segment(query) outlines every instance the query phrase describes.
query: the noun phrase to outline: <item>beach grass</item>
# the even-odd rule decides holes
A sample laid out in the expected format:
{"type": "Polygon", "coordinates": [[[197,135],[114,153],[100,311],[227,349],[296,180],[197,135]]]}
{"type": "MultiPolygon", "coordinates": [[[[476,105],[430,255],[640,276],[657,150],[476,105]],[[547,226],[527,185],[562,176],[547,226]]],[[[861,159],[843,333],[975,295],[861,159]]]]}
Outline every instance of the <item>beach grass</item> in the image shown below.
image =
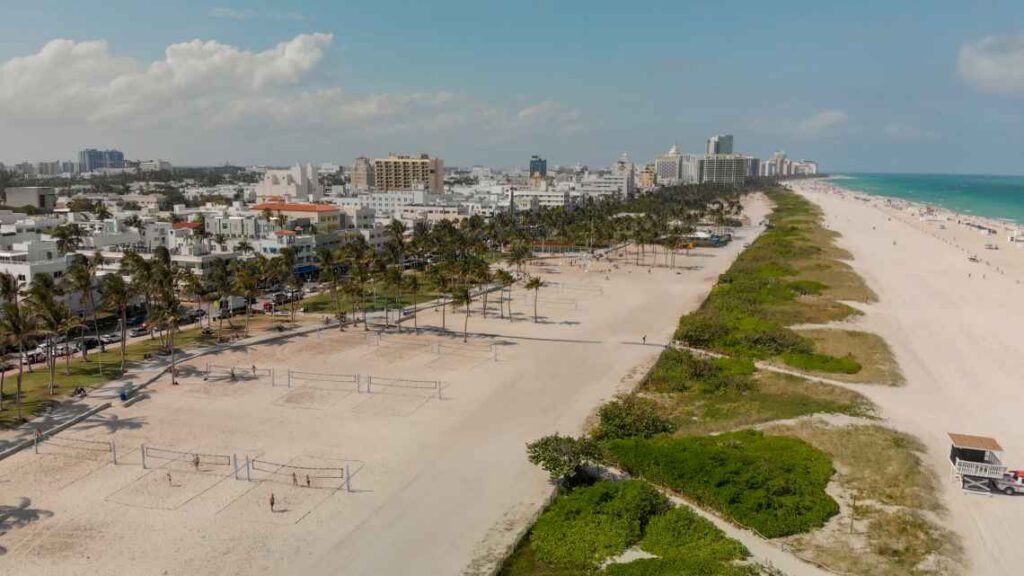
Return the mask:
{"type": "Polygon", "coordinates": [[[809,381],[798,377],[759,370],[752,379],[752,387],[745,390],[732,390],[711,394],[702,393],[696,389],[679,392],[656,392],[645,388],[643,395],[657,402],[661,415],[676,424],[675,434],[680,436],[712,434],[813,414],[843,414],[853,416],[871,416],[875,410],[869,400],[857,392],[836,386],[809,381]]]}
{"type": "Polygon", "coordinates": [[[780,188],[769,190],[769,196],[775,204],[770,227],[751,244],[722,276],[700,308],[680,320],[676,338],[690,345],[738,356],[765,359],[785,354],[822,353],[814,349],[812,341],[802,337],[788,327],[803,324],[822,324],[844,320],[862,313],[846,301],[871,302],[876,297],[844,260],[850,255],[833,244],[837,235],[821,226],[822,213],[819,208],[796,194],[780,188]]]}
{"type": "MultiPolygon", "coordinates": [[[[840,358],[849,356],[861,366],[859,371],[848,373],[838,372],[820,373],[836,380],[851,382],[898,386],[905,383],[904,377],[891,349],[882,337],[872,333],[853,330],[821,328],[796,330],[799,335],[812,341],[817,352],[833,357],[840,358]]],[[[810,373],[819,372],[811,368],[806,368],[810,373]]]]}
{"type": "Polygon", "coordinates": [[[833,426],[820,421],[806,420],[766,427],[765,434],[799,438],[832,456],[837,472],[834,480],[845,504],[842,512],[825,530],[788,539],[787,543],[801,553],[840,573],[895,575],[949,575],[961,573],[963,565],[962,551],[956,536],[939,525],[935,518],[944,513],[938,481],[922,462],[924,446],[912,436],[878,425],[833,426]]]}

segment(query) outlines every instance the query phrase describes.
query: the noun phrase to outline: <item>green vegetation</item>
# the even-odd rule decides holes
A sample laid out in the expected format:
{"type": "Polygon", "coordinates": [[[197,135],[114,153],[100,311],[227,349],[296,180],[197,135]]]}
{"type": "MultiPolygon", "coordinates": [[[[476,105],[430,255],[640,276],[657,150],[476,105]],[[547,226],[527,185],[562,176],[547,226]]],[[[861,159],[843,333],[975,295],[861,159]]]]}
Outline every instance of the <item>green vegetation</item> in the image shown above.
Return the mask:
{"type": "Polygon", "coordinates": [[[836,521],[841,528],[840,532],[828,531],[790,538],[788,544],[805,555],[838,572],[887,576],[910,575],[950,575],[963,573],[963,552],[955,535],[937,524],[933,516],[943,513],[939,483],[934,476],[923,472],[926,468],[922,460],[924,446],[913,437],[881,426],[865,425],[839,427],[813,421],[768,427],[764,433],[800,438],[829,454],[837,464],[836,482],[846,504],[842,514],[836,521]]]}
{"type": "Polygon", "coordinates": [[[640,481],[600,482],[592,486],[575,490],[556,500],[534,525],[531,536],[531,542],[538,559],[547,564],[582,569],[594,569],[604,560],[618,555],[640,540],[651,518],[668,510],[670,505],[665,497],[649,485],[640,481]]]}
{"type": "Polygon", "coordinates": [[[784,362],[791,367],[810,372],[856,374],[860,372],[863,367],[850,355],[838,357],[815,353],[789,353],[782,356],[784,362]]]}
{"type": "Polygon", "coordinates": [[[576,438],[554,434],[542,438],[527,445],[528,458],[531,463],[539,466],[549,473],[552,482],[559,482],[567,480],[571,483],[575,483],[581,479],[584,465],[598,459],[599,452],[593,441],[586,437],[576,438]]]}
{"type": "MultiPolygon", "coordinates": [[[[773,189],[769,195],[776,205],[772,218],[772,226],[741,254],[719,281],[699,310],[682,318],[675,337],[691,346],[719,351],[742,357],[764,359],[787,355],[795,359],[814,358],[813,342],[787,327],[798,324],[832,322],[859,313],[839,299],[870,301],[875,297],[846,263],[840,260],[849,256],[834,246],[835,235],[822,227],[820,210],[807,200],[782,189],[773,189]]],[[[852,362],[828,362],[816,357],[813,365],[852,370],[852,362]]]]}
{"type": "Polygon", "coordinates": [[[754,363],[747,359],[713,358],[699,357],[688,351],[669,348],[663,351],[644,384],[645,388],[660,392],[684,392],[695,390],[705,393],[748,390],[754,385],[751,376],[755,372],[754,363]]]}
{"type": "Polygon", "coordinates": [[[896,386],[904,383],[903,375],[891,350],[883,338],[872,333],[848,330],[821,328],[823,329],[801,329],[796,331],[803,337],[812,341],[817,352],[835,357],[852,357],[861,365],[862,369],[854,374],[832,373],[830,378],[846,381],[896,386]]]}
{"type": "Polygon", "coordinates": [[[659,414],[658,405],[655,401],[632,394],[623,394],[617,396],[614,400],[603,405],[598,411],[599,423],[593,435],[596,440],[605,440],[635,437],[647,438],[662,433],[672,432],[675,428],[671,421],[659,414]]]}
{"type": "Polygon", "coordinates": [[[748,552],[741,544],[727,537],[711,523],[686,508],[673,508],[667,499],[645,482],[633,480],[617,482],[603,481],[560,494],[538,520],[530,532],[503,565],[501,576],[579,576],[584,574],[702,576],[752,576],[760,573],[760,566],[734,564],[748,557],[748,552]],[[658,557],[638,560],[623,564],[613,563],[602,565],[635,545],[658,557]]]}
{"type": "Polygon", "coordinates": [[[695,390],[663,393],[650,391],[645,387],[642,394],[658,403],[660,413],[675,424],[677,435],[709,434],[723,432],[774,421],[821,413],[842,414],[854,416],[871,416],[873,409],[871,403],[859,393],[837,386],[809,381],[795,376],[759,371],[753,378],[753,386],[748,390],[731,390],[714,394],[705,394],[695,390]]]}
{"type": "Polygon", "coordinates": [[[608,458],[632,475],[640,476],[684,494],[702,505],[715,509],[738,524],[755,529],[769,538],[804,532],[821,525],[838,512],[838,505],[824,490],[833,473],[831,462],[826,454],[799,439],[768,436],[749,430],[707,437],[632,439],[611,441],[604,444],[608,458]]]}

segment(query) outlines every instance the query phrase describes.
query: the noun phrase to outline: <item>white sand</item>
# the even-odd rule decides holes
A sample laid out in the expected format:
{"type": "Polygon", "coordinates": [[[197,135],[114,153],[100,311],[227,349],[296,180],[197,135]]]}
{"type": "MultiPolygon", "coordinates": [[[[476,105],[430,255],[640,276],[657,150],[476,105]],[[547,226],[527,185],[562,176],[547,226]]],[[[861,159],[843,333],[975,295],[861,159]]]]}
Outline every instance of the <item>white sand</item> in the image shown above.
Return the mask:
{"type": "Polygon", "coordinates": [[[903,388],[860,387],[861,391],[881,406],[883,415],[897,427],[922,439],[928,447],[927,462],[943,480],[944,499],[951,512],[947,524],[963,536],[973,575],[1015,574],[1024,563],[1024,549],[1017,529],[1024,514],[1024,498],[964,494],[950,478],[948,431],[997,437],[1005,449],[1004,460],[1011,468],[1024,468],[1024,398],[1021,394],[1024,310],[1024,251],[1008,245],[1004,236],[986,236],[957,223],[954,215],[949,222],[921,221],[916,209],[904,203],[891,203],[861,195],[832,192],[831,186],[804,182],[800,185],[805,195],[825,209],[827,226],[843,234],[838,243],[856,257],[852,264],[879,296],[879,303],[866,307],[866,317],[860,321],[866,328],[883,336],[892,347],[908,381],[903,388]],[[985,250],[985,243],[999,243],[1001,250],[985,250]],[[967,261],[971,253],[990,263],[967,261]]]}
{"type": "MultiPolygon", "coordinates": [[[[490,318],[473,313],[468,330],[493,336],[471,336],[471,346],[461,346],[461,338],[387,335],[379,348],[358,329],[297,337],[287,342],[225,353],[194,362],[275,368],[281,385],[287,369],[337,374],[352,373],[443,381],[445,400],[432,399],[429,392],[403,395],[270,386],[267,379],[205,382],[193,372],[174,388],[165,380],[151,387],[151,398],[127,408],[116,406],[58,437],[115,440],[121,453],[119,465],[64,455],[24,452],[0,462],[0,506],[24,505],[16,523],[1,538],[0,573],[24,575],[157,574],[199,576],[210,574],[485,574],[529,520],[551,489],[544,472],[526,462],[525,443],[549,432],[578,433],[585,418],[667,343],[680,315],[698,306],[716,279],[757,230],[745,228],[731,246],[677,257],[680,270],[622,267],[607,274],[550,265],[543,278],[592,288],[542,288],[539,310],[543,323],[532,323],[532,302],[517,288],[513,305],[518,321],[500,320],[492,297],[490,318]],[[198,474],[181,462],[167,468],[141,469],[141,445],[252,457],[307,466],[351,466],[353,492],[333,490],[338,482],[316,481],[318,490],[292,486],[289,474],[276,483],[243,482],[230,478],[230,469],[203,463],[198,474]],[[437,355],[430,344],[446,343],[449,354],[437,355]],[[269,493],[276,495],[278,513],[269,512],[269,493]],[[499,344],[496,363],[487,345],[499,344]]],[[[440,324],[440,312],[421,313],[420,326],[440,324]]],[[[767,208],[760,200],[750,209],[751,221],[759,223],[767,208]]],[[[448,328],[461,330],[463,315],[448,311],[448,328]]]]}

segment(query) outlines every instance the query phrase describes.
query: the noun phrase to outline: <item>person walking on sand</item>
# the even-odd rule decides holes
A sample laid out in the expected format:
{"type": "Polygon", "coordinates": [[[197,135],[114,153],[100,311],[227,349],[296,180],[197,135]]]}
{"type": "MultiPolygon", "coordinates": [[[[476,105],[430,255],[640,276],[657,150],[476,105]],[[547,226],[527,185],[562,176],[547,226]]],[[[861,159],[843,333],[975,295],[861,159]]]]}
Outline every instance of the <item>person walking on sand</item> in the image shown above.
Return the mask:
{"type": "Polygon", "coordinates": [[[643,334],[642,339],[643,344],[646,344],[647,336],[643,334]]]}
{"type": "Polygon", "coordinates": [[[168,472],[167,471],[166,476],[168,483],[169,486],[173,486],[173,484],[172,477],[170,472],[168,472]]]}
{"type": "Polygon", "coordinates": [[[298,480],[297,475],[294,471],[292,474],[293,486],[298,486],[298,480]]]}
{"type": "Polygon", "coordinates": [[[307,474],[305,475],[306,487],[309,488],[311,487],[311,480],[309,474],[307,474]]]}
{"type": "Polygon", "coordinates": [[[275,497],[273,492],[270,493],[269,501],[270,509],[272,513],[275,511],[275,497]]]}
{"type": "Polygon", "coordinates": [[[195,454],[192,462],[194,467],[196,471],[198,471],[200,466],[200,458],[198,454],[195,454]]]}

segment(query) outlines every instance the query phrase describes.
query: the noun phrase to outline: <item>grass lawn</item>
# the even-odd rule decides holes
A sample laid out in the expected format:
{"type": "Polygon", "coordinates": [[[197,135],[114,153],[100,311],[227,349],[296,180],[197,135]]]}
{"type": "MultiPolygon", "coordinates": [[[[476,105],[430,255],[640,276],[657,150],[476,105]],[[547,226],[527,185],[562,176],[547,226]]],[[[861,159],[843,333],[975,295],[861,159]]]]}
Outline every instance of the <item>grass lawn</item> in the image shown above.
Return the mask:
{"type": "Polygon", "coordinates": [[[682,392],[643,392],[644,396],[654,399],[658,404],[660,413],[671,420],[677,427],[675,434],[680,436],[718,433],[778,420],[794,418],[811,414],[830,413],[867,416],[873,413],[873,406],[866,398],[856,392],[836,386],[812,382],[788,375],[759,371],[753,378],[754,386],[749,390],[728,390],[720,393],[706,394],[693,390],[682,392]]]}
{"type": "Polygon", "coordinates": [[[892,352],[887,343],[879,335],[859,331],[822,328],[797,330],[798,334],[812,341],[816,350],[823,354],[835,357],[851,356],[862,368],[853,374],[846,374],[834,372],[819,374],[843,381],[898,386],[904,384],[905,380],[892,352]]]}
{"type": "MultiPolygon", "coordinates": [[[[330,291],[303,299],[297,304],[297,308],[304,308],[307,313],[324,314],[334,314],[336,310],[330,291]]],[[[365,300],[369,311],[383,310],[386,305],[390,310],[398,307],[398,301],[393,294],[378,294],[365,300]]],[[[438,294],[431,292],[423,291],[418,293],[414,299],[412,294],[403,293],[400,302],[403,307],[430,301],[439,298],[438,294]]],[[[338,293],[342,311],[351,314],[358,311],[361,315],[363,303],[342,293],[338,293]]],[[[289,310],[288,305],[284,304],[280,309],[289,310]]]]}
{"type": "Polygon", "coordinates": [[[939,481],[922,462],[923,446],[911,436],[878,425],[831,426],[823,422],[806,421],[769,427],[764,433],[800,438],[831,455],[837,469],[836,480],[846,504],[833,529],[791,538],[786,543],[831,569],[843,573],[895,576],[953,575],[965,572],[962,548],[955,534],[939,526],[933,517],[943,514],[939,481]]]}
{"type": "MultiPolygon", "coordinates": [[[[48,393],[49,374],[44,364],[35,364],[31,373],[25,366],[22,388],[23,414],[27,419],[43,411],[53,401],[64,400],[76,387],[95,388],[120,377],[120,346],[116,343],[107,347],[107,351],[101,354],[98,349],[90,350],[88,363],[77,354],[69,363],[69,373],[65,373],[65,361],[63,357],[58,360],[55,375],[55,394],[51,397],[48,393]]],[[[19,425],[15,403],[16,369],[5,376],[3,394],[4,406],[0,414],[0,428],[10,428],[19,425]]],[[[218,332],[218,322],[213,323],[214,336],[203,336],[198,326],[188,327],[175,335],[175,347],[179,351],[215,344],[218,332]]],[[[126,359],[130,370],[132,363],[143,360],[145,355],[154,353],[161,349],[160,338],[148,338],[126,345],[126,359]]],[[[268,330],[272,325],[286,322],[288,318],[258,315],[251,318],[249,328],[251,334],[268,330]]],[[[245,318],[237,315],[229,322],[225,319],[223,334],[242,333],[245,318]]]]}

